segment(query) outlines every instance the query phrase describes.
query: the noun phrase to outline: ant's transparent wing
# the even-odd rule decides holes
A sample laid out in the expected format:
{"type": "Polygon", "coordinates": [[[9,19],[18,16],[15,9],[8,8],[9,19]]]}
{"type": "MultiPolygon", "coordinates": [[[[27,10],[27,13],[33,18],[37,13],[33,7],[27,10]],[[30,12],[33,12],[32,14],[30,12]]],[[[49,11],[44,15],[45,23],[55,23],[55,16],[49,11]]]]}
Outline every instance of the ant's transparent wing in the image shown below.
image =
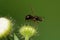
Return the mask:
{"type": "Polygon", "coordinates": [[[28,10],[27,15],[35,15],[36,12],[34,7],[33,6],[35,5],[32,4],[27,5],[29,6],[29,12],[28,10]]]}

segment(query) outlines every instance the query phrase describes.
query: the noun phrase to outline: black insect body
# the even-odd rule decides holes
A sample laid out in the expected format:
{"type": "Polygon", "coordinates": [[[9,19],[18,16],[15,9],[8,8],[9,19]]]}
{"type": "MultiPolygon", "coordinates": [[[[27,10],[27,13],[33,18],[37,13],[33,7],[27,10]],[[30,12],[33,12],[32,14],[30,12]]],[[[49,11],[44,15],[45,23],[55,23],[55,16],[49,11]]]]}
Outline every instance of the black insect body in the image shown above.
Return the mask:
{"type": "Polygon", "coordinates": [[[31,20],[35,22],[42,22],[43,20],[43,18],[38,16],[27,15],[25,18],[25,20],[31,20]]]}
{"type": "Polygon", "coordinates": [[[39,21],[42,22],[43,20],[43,18],[42,17],[34,16],[33,20],[35,21],[39,21]]]}
{"type": "MultiPolygon", "coordinates": [[[[43,20],[43,18],[38,16],[34,16],[29,14],[30,15],[26,15],[25,18],[25,20],[30,20],[36,22],[42,22],[43,20]]],[[[35,8],[30,5],[31,11],[33,13],[35,13],[34,9],[35,8]]]]}
{"type": "Polygon", "coordinates": [[[33,18],[33,16],[31,15],[26,15],[25,20],[32,20],[33,18]]]}

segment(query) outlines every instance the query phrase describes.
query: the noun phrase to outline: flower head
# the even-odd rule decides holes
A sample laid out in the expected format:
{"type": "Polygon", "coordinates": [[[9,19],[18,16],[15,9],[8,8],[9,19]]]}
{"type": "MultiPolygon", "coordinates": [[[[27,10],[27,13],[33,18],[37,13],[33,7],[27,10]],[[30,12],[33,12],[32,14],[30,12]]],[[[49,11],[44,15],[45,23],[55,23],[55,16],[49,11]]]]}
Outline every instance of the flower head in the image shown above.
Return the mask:
{"type": "Polygon", "coordinates": [[[2,17],[0,19],[0,37],[6,36],[8,33],[9,35],[9,33],[11,29],[11,21],[6,18],[2,17]]]}
{"type": "Polygon", "coordinates": [[[25,37],[29,37],[33,36],[36,32],[36,31],[33,27],[33,26],[28,25],[24,25],[24,26],[21,27],[23,28],[20,28],[19,32],[21,32],[19,33],[25,37]]]}

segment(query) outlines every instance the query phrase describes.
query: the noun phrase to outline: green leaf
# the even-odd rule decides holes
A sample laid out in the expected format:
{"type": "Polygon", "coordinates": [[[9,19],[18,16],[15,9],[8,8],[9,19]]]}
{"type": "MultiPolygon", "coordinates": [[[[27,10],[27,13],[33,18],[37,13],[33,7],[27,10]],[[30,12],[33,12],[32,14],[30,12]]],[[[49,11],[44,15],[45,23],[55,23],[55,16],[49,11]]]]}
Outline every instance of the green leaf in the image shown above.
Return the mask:
{"type": "Polygon", "coordinates": [[[14,35],[14,40],[19,40],[19,39],[16,35],[15,33],[14,35]]]}

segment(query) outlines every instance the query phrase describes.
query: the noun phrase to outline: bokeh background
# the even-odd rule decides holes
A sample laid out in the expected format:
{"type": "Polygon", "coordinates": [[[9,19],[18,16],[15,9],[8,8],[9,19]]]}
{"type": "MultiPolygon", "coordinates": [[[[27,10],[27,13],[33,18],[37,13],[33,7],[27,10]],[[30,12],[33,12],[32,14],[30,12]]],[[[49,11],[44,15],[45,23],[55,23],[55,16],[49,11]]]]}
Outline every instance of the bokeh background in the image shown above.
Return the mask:
{"type": "MultiPolygon", "coordinates": [[[[5,17],[5,16],[9,17],[13,17],[11,18],[16,21],[14,22],[18,25],[24,24],[24,19],[25,15],[29,14],[29,11],[31,11],[30,8],[30,6],[28,5],[32,4],[35,12],[33,15],[36,15],[44,17],[44,22],[40,23],[39,26],[35,27],[38,28],[39,33],[35,35],[41,34],[39,36],[35,36],[35,37],[31,39],[36,40],[60,40],[60,4],[58,0],[0,0],[0,16],[5,17]]],[[[32,13],[31,12],[31,14],[32,14],[32,13]]],[[[16,25],[16,27],[17,27],[17,26],[16,25]]]]}

